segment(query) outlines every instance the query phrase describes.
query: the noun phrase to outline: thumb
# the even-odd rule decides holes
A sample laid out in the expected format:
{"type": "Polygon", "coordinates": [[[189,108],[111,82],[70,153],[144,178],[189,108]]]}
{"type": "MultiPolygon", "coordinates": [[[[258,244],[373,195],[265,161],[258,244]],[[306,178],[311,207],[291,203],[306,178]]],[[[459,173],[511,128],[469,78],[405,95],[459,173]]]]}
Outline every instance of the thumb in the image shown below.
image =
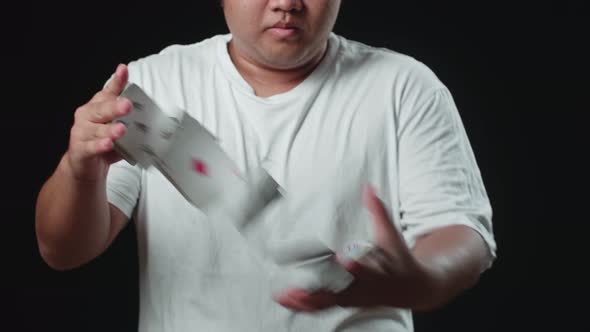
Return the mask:
{"type": "Polygon", "coordinates": [[[375,239],[375,244],[383,250],[392,254],[399,251],[401,247],[407,250],[404,238],[391,219],[383,203],[376,195],[373,186],[368,185],[364,188],[363,195],[363,199],[364,203],[371,215],[375,239]]]}
{"type": "Polygon", "coordinates": [[[119,96],[125,87],[127,83],[128,77],[128,70],[127,66],[123,64],[119,64],[112,78],[102,90],[115,96],[119,96]]]}

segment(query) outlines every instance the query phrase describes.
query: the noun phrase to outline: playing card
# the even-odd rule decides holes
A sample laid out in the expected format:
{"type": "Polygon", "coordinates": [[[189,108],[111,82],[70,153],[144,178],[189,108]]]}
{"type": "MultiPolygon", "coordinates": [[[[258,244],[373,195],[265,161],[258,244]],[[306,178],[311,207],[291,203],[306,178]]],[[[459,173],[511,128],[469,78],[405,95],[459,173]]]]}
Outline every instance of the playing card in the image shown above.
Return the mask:
{"type": "Polygon", "coordinates": [[[280,239],[269,240],[269,246],[271,249],[272,256],[275,262],[280,265],[286,265],[295,264],[334,254],[334,251],[328,247],[322,242],[316,238],[312,237],[307,237],[303,238],[286,240],[280,239]]]}
{"type": "Polygon", "coordinates": [[[311,259],[295,264],[284,266],[273,276],[272,283],[272,288],[274,293],[280,293],[288,289],[299,288],[306,290],[307,292],[326,291],[337,293],[347,288],[354,280],[354,276],[350,273],[341,265],[336,260],[334,255],[327,255],[311,259]]]}
{"type": "Polygon", "coordinates": [[[221,207],[230,218],[238,230],[243,233],[247,232],[246,228],[252,225],[255,216],[263,210],[268,205],[275,200],[282,197],[281,189],[273,177],[263,168],[259,167],[249,174],[245,185],[237,187],[232,190],[225,193],[223,197],[219,201],[221,207]]]}
{"type": "Polygon", "coordinates": [[[351,260],[359,262],[374,250],[375,246],[371,243],[367,241],[356,241],[346,245],[343,250],[339,254],[339,255],[343,261],[349,261],[351,260]]]}
{"type": "Polygon", "coordinates": [[[115,150],[126,160],[133,165],[137,163],[143,168],[147,168],[154,164],[154,159],[164,154],[172,142],[174,134],[180,125],[180,121],[176,118],[166,114],[137,84],[129,83],[120,96],[129,99],[132,103],[133,107],[131,112],[125,116],[113,121],[125,124],[127,128],[125,135],[114,142],[115,150]]]}
{"type": "Polygon", "coordinates": [[[319,259],[310,260],[296,266],[297,269],[305,271],[312,277],[308,279],[304,287],[308,292],[323,291],[327,291],[337,293],[347,288],[354,280],[354,276],[350,273],[341,265],[336,261],[335,256],[327,256],[319,259]]]}
{"type": "Polygon", "coordinates": [[[221,199],[223,195],[235,190],[246,191],[246,179],[240,175],[238,168],[222,149],[213,135],[197,121],[185,113],[178,128],[175,132],[173,142],[162,156],[158,158],[155,166],[183,195],[187,200],[200,209],[206,209],[221,199]]]}
{"type": "Polygon", "coordinates": [[[187,200],[200,209],[205,210],[214,206],[225,211],[238,226],[242,225],[278,196],[278,185],[266,171],[261,169],[249,176],[241,176],[237,167],[221,148],[215,137],[196,120],[181,110],[179,118],[167,114],[137,85],[129,83],[120,96],[132,101],[133,109],[129,114],[114,121],[124,123],[127,128],[126,134],[115,142],[115,150],[131,164],[139,164],[143,169],[153,165],[172,183],[187,200]]]}

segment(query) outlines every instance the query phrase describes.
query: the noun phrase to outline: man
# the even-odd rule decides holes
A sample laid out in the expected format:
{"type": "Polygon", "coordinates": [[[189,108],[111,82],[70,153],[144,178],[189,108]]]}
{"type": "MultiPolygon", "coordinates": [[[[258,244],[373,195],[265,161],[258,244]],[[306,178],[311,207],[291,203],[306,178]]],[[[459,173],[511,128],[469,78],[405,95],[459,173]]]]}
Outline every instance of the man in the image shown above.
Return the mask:
{"type": "Polygon", "coordinates": [[[76,111],[67,152],[39,194],[36,213],[36,229],[41,255],[50,266],[63,271],[86,263],[104,252],[132,216],[136,222],[140,261],[140,330],[273,331],[289,330],[316,331],[412,331],[411,310],[436,309],[476,283],[481,272],[490,267],[496,252],[492,233],[491,208],[471,149],[449,91],[426,66],[404,55],[354,42],[331,33],[340,8],[340,0],[225,0],[222,5],[230,34],[214,37],[192,45],[169,47],[159,53],[119,67],[104,88],[76,111]],[[111,121],[130,112],[130,101],[118,97],[129,80],[139,85],[166,109],[179,106],[209,129],[244,173],[262,163],[289,195],[288,204],[261,216],[260,227],[254,231],[255,242],[245,238],[228,223],[210,219],[188,203],[159,172],[130,166],[113,152],[113,141],[125,134],[125,126],[111,121]],[[341,293],[311,292],[291,286],[273,292],[273,276],[278,270],[267,254],[266,239],[290,240],[315,235],[337,251],[350,241],[370,241],[377,247],[368,263],[341,261],[356,280],[341,293]]]}

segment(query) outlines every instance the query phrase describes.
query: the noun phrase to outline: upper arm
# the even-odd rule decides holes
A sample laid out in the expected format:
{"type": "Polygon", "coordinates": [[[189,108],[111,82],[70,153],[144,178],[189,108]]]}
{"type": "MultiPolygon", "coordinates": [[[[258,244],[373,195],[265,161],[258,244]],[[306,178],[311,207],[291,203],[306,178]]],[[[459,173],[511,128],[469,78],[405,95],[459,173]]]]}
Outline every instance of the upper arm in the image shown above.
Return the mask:
{"type": "Polygon", "coordinates": [[[464,270],[472,270],[474,275],[476,275],[488,266],[485,266],[488,257],[488,251],[485,240],[480,233],[471,228],[464,225],[452,225],[440,228],[418,238],[412,252],[418,259],[435,260],[441,261],[445,264],[452,262],[460,262],[464,270]]]}
{"type": "Polygon", "coordinates": [[[491,261],[495,256],[495,243],[492,231],[492,211],[476,160],[457,110],[449,91],[443,87],[426,95],[422,103],[402,112],[398,129],[399,149],[399,174],[401,222],[405,229],[405,237],[411,244],[420,237],[446,226],[459,225],[470,227],[482,237],[488,247],[489,258],[487,265],[491,265],[491,261]]]}
{"type": "Polygon", "coordinates": [[[109,247],[120,232],[126,225],[129,219],[121,210],[114,205],[109,203],[110,221],[110,225],[109,234],[105,245],[105,249],[109,247]]]}
{"type": "Polygon", "coordinates": [[[125,159],[111,165],[107,177],[107,185],[106,190],[110,216],[110,225],[108,238],[105,244],[105,248],[108,248],[130,219],[137,204],[141,191],[142,171],[138,166],[130,165],[125,159]]]}

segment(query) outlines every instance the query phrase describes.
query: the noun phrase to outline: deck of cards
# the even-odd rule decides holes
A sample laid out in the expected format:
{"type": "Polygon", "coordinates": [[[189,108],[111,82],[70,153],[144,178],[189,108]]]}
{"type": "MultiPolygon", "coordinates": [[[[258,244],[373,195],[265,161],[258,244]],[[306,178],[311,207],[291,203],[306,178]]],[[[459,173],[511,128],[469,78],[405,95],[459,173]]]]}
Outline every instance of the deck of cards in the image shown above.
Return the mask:
{"type": "MultiPolygon", "coordinates": [[[[245,229],[253,218],[276,199],[282,197],[279,185],[266,170],[261,167],[250,174],[242,176],[232,160],[223,150],[214,136],[194,118],[183,112],[177,117],[166,114],[138,85],[130,83],[120,95],[132,101],[133,109],[129,114],[113,121],[123,123],[127,128],[125,135],[114,142],[114,150],[129,163],[146,169],[154,167],[193,205],[209,215],[229,219],[241,234],[247,238],[245,229]]],[[[355,278],[337,262],[335,253],[318,240],[312,239],[302,239],[274,251],[271,255],[282,270],[273,288],[277,291],[284,288],[299,287],[312,291],[324,290],[338,292],[348,287],[355,278]]]]}
{"type": "Polygon", "coordinates": [[[321,241],[316,238],[311,237],[307,237],[296,240],[292,240],[279,246],[275,245],[275,249],[272,253],[273,259],[281,268],[277,275],[273,278],[272,287],[274,293],[281,293],[284,289],[293,288],[299,288],[304,289],[309,292],[322,291],[326,291],[337,293],[347,288],[354,280],[354,276],[347,271],[337,260],[337,254],[328,247],[321,241]]]}
{"type": "Polygon", "coordinates": [[[129,83],[120,96],[130,100],[133,106],[132,111],[125,116],[114,120],[126,125],[127,129],[125,135],[114,142],[114,149],[129,163],[146,169],[154,166],[191,204],[205,212],[214,208],[218,209],[223,208],[229,213],[238,227],[242,227],[246,222],[263,209],[274,199],[280,197],[278,184],[262,167],[254,174],[241,175],[235,164],[223,150],[214,136],[194,118],[182,111],[178,117],[169,115],[136,84],[129,83]]]}

